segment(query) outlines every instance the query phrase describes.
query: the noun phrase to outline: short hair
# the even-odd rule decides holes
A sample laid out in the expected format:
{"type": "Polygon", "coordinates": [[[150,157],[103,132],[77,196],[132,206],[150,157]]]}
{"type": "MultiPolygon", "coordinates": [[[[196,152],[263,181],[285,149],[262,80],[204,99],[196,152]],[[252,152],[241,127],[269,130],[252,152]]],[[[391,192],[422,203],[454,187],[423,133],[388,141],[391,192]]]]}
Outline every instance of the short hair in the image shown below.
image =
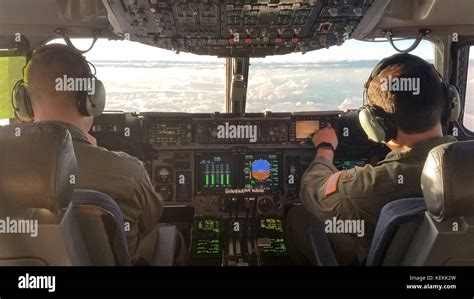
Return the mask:
{"type": "Polygon", "coordinates": [[[443,112],[444,92],[441,78],[432,65],[419,57],[408,54],[401,55],[397,54],[401,56],[395,59],[393,63],[386,65],[372,79],[368,84],[367,91],[368,104],[376,106],[380,108],[387,113],[397,127],[407,134],[422,133],[428,131],[441,121],[443,112]],[[404,81],[399,79],[417,80],[419,90],[417,95],[413,89],[409,90],[398,88],[387,88],[387,83],[391,84],[394,80],[398,78],[399,86],[404,81]]]}
{"type": "Polygon", "coordinates": [[[40,98],[46,101],[62,106],[66,106],[76,105],[77,91],[60,91],[56,90],[56,79],[65,76],[73,78],[78,77],[86,77],[89,73],[88,67],[85,62],[81,57],[79,52],[63,44],[50,44],[39,48],[35,51],[31,59],[26,66],[25,75],[25,82],[28,93],[34,106],[36,99],[40,98]]]}

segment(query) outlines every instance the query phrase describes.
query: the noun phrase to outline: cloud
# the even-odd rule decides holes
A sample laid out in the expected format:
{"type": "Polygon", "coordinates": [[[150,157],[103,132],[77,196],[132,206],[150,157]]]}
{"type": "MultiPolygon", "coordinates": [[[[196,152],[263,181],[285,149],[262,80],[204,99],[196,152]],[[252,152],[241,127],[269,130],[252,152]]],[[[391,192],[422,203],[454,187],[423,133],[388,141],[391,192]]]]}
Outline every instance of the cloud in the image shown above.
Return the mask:
{"type": "Polygon", "coordinates": [[[309,84],[309,79],[297,81],[294,79],[286,77],[282,79],[273,77],[269,74],[265,72],[261,72],[264,74],[253,74],[249,84],[249,88],[247,97],[250,99],[260,101],[275,101],[287,98],[299,96],[306,90],[309,84]]]}
{"type": "Polygon", "coordinates": [[[354,98],[345,98],[342,102],[338,107],[339,110],[345,111],[351,109],[355,109],[359,108],[362,104],[362,99],[352,97],[354,98]]]}
{"type": "MultiPolygon", "coordinates": [[[[135,111],[192,112],[223,112],[225,108],[225,68],[220,64],[204,63],[177,63],[169,62],[156,68],[140,65],[135,66],[131,63],[127,65],[109,63],[98,68],[98,77],[104,82],[107,93],[107,100],[106,109],[113,110],[135,111]]],[[[349,69],[332,66],[309,66],[303,67],[299,64],[282,67],[277,64],[270,67],[260,66],[251,70],[247,98],[247,112],[260,112],[267,110],[286,112],[307,111],[321,111],[356,108],[362,104],[360,97],[362,87],[371,68],[366,66],[362,67],[356,66],[349,69]]]]}

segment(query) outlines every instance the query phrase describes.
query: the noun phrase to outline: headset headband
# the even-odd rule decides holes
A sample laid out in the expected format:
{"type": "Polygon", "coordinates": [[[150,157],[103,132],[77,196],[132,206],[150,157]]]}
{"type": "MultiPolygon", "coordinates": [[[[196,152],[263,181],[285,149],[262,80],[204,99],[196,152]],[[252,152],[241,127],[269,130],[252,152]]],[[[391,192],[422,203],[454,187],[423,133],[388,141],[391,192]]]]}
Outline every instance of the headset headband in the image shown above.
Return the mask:
{"type": "MultiPolygon", "coordinates": [[[[31,61],[35,58],[46,53],[57,52],[63,53],[65,52],[79,60],[83,62],[84,69],[86,73],[81,75],[89,77],[90,76],[95,76],[95,72],[93,74],[90,67],[91,63],[89,63],[85,57],[78,51],[68,46],[61,44],[50,44],[41,46],[34,50],[30,59],[25,67],[27,69],[31,61]]],[[[95,66],[94,69],[95,70],[95,66]]]]}
{"type": "Polygon", "coordinates": [[[95,68],[81,53],[70,47],[62,44],[51,44],[39,47],[33,52],[31,57],[24,69],[23,79],[17,82],[12,93],[12,104],[14,108],[16,116],[22,121],[33,121],[33,112],[26,88],[28,84],[28,69],[32,61],[37,57],[46,53],[57,52],[66,53],[72,57],[81,61],[84,69],[84,74],[79,75],[93,80],[93,93],[89,94],[89,91],[77,91],[77,107],[82,116],[99,116],[103,111],[105,106],[106,94],[103,83],[95,77],[95,68]]]}
{"type": "Polygon", "coordinates": [[[364,86],[364,93],[367,98],[367,91],[371,82],[373,81],[373,79],[389,66],[396,64],[405,62],[408,60],[416,60],[424,64],[428,67],[432,69],[433,73],[437,75],[440,80],[440,83],[444,81],[441,75],[437,70],[434,65],[422,59],[417,56],[407,53],[398,53],[389,57],[382,59],[374,68],[370,74],[369,77],[364,86]]]}
{"type": "MultiPolygon", "coordinates": [[[[460,113],[460,97],[455,86],[443,81],[441,74],[437,71],[434,65],[416,56],[406,53],[398,53],[382,60],[375,66],[364,86],[364,101],[368,99],[368,89],[373,79],[389,66],[394,64],[403,63],[410,60],[418,62],[428,67],[438,78],[443,91],[443,98],[445,98],[441,119],[443,123],[455,122],[458,118],[460,113]]],[[[359,111],[359,120],[364,130],[370,139],[377,142],[387,141],[396,136],[396,126],[391,117],[380,108],[367,104],[359,111]]]]}

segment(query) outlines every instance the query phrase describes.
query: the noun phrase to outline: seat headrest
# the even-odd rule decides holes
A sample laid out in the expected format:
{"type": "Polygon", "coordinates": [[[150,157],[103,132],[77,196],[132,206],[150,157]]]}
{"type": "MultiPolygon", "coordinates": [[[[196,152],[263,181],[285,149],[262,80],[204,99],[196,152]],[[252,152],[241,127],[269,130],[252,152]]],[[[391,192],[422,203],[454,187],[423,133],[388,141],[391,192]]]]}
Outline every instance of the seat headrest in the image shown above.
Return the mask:
{"type": "Polygon", "coordinates": [[[457,142],[440,145],[432,149],[429,153],[423,169],[421,180],[421,186],[428,211],[433,218],[438,221],[453,217],[474,215],[474,141],[468,141],[464,142],[457,142]]]}
{"type": "Polygon", "coordinates": [[[67,129],[55,124],[38,122],[40,123],[11,124],[0,128],[0,208],[5,209],[16,208],[44,208],[56,213],[68,205],[74,186],[77,167],[71,136],[67,129]]]}

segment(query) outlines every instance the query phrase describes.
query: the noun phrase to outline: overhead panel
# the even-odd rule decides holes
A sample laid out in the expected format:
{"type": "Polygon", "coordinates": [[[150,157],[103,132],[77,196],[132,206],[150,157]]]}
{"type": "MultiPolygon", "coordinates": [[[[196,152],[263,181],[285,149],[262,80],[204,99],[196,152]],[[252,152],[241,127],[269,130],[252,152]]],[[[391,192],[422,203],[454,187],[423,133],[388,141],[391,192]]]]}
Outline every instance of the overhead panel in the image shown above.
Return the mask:
{"type": "Polygon", "coordinates": [[[112,14],[116,21],[115,31],[131,39],[162,48],[181,52],[228,57],[248,56],[255,57],[285,54],[293,52],[305,52],[342,44],[349,37],[372,4],[374,0],[248,0],[241,1],[193,0],[103,0],[109,12],[109,19],[112,14]]]}

